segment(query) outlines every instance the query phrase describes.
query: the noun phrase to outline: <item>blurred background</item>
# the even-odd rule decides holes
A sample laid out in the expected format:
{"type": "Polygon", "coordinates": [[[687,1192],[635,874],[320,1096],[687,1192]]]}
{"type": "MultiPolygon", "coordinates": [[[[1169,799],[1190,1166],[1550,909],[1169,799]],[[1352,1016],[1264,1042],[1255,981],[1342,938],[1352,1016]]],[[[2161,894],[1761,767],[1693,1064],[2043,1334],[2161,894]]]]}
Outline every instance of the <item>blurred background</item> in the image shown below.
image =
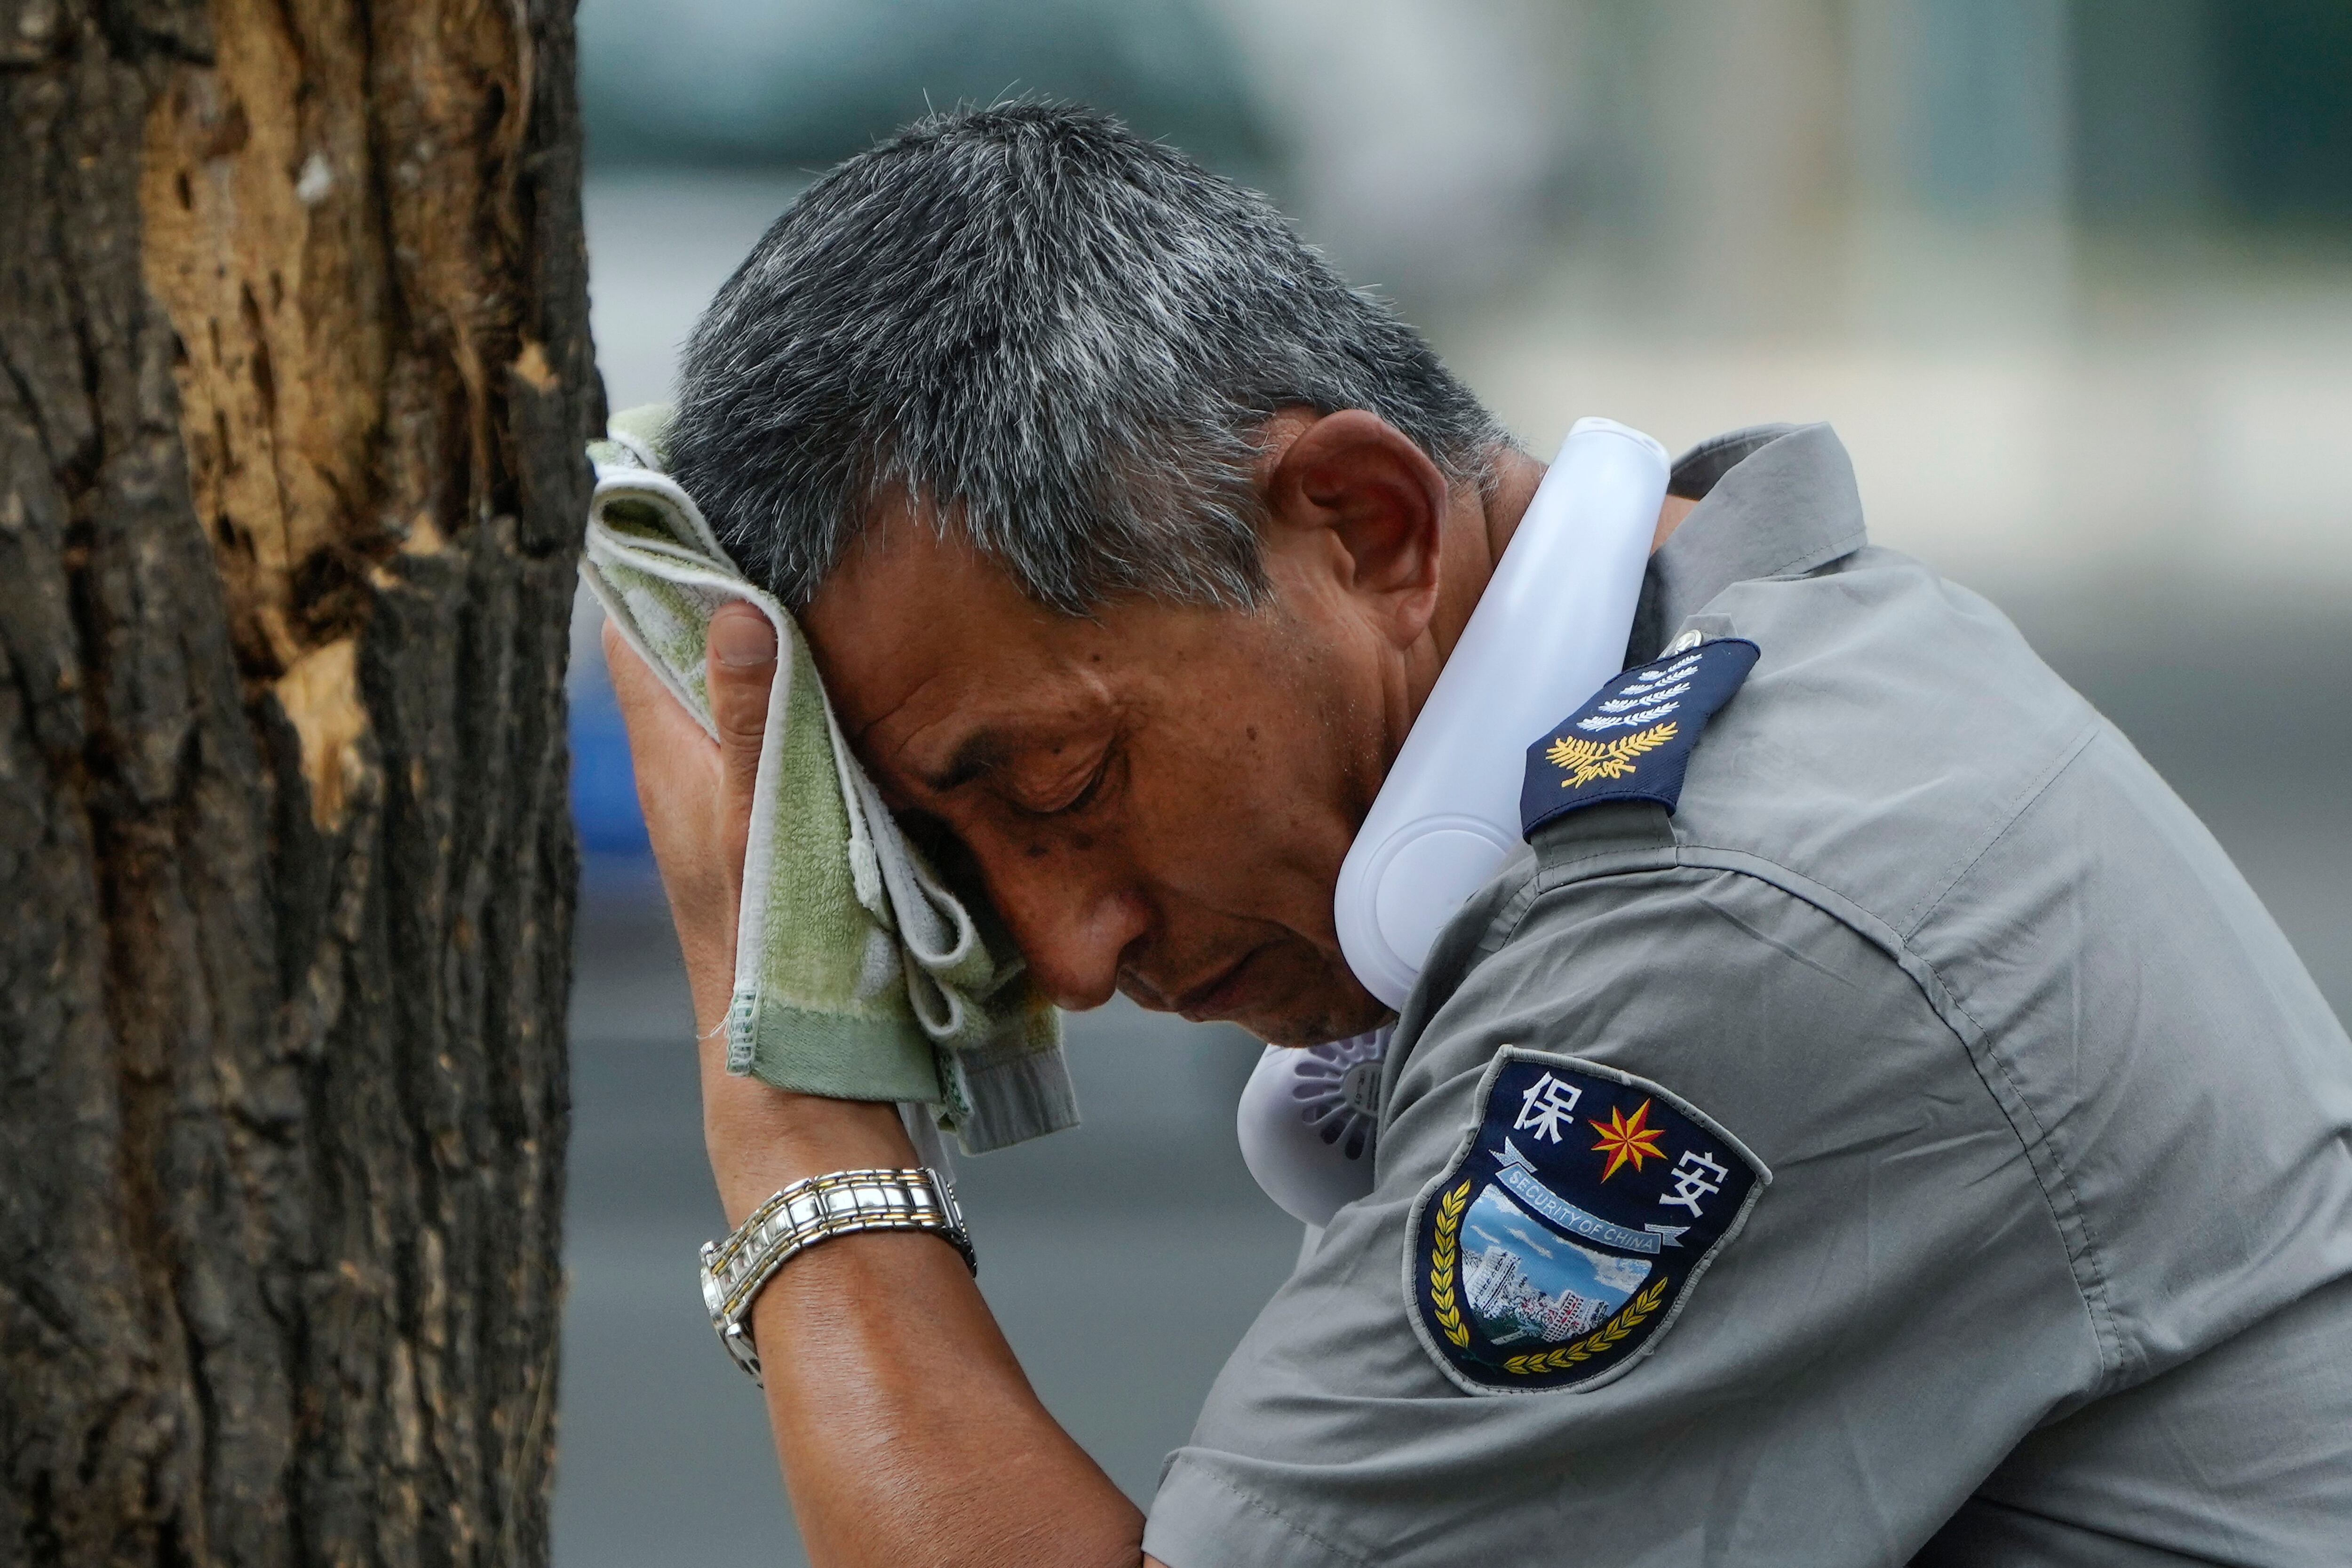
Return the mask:
{"type": "MultiPolygon", "coordinates": [[[[1586,412],[1636,423],[1674,447],[1761,419],[1832,420],[1855,458],[1873,533],[1995,598],[2061,671],[2117,721],[2213,827],[2288,930],[2341,1016],[2352,1011],[2352,510],[2340,471],[2352,452],[2352,7],[2338,0],[583,0],[593,327],[613,407],[667,397],[677,346],[709,295],[811,175],[929,108],[1035,91],[1091,100],[1275,197],[1352,280],[1387,292],[1539,455],[1586,412]]],[[[721,1225],[700,1152],[687,1003],[586,611],[574,641],[576,798],[587,862],[574,1033],[575,1127],[557,1556],[563,1568],[692,1559],[712,1564],[801,1563],[755,1394],[713,1343],[692,1284],[693,1248],[721,1225]]],[[[1256,1047],[1234,1032],[1150,1018],[1121,1005],[1071,1022],[1085,1128],[962,1167],[987,1291],[1046,1402],[1132,1495],[1145,1500],[1225,1353],[1296,1256],[1298,1230],[1255,1192],[1234,1149],[1230,1112],[1256,1047]]]]}

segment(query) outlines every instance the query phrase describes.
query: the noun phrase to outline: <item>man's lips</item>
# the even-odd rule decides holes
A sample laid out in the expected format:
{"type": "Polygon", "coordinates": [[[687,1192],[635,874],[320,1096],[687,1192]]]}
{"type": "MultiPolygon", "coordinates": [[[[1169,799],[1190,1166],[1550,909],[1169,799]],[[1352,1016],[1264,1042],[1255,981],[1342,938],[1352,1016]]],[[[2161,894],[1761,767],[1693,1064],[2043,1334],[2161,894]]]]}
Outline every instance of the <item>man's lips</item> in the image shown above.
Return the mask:
{"type": "Polygon", "coordinates": [[[1262,949],[1253,949],[1238,957],[1223,970],[1171,999],[1166,1007],[1194,1023],[1232,1017],[1249,987],[1246,971],[1262,949]]]}

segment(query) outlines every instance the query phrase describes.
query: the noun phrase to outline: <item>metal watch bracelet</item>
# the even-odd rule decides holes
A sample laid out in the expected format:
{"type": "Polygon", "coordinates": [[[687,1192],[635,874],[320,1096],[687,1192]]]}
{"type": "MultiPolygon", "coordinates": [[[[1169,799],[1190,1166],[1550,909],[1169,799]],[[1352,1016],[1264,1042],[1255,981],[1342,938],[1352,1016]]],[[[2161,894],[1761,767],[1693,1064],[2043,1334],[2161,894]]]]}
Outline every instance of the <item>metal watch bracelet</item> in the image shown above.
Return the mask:
{"type": "Polygon", "coordinates": [[[732,1358],[757,1383],[763,1381],[750,1327],[751,1310],[761,1289],[785,1262],[814,1244],[841,1236],[880,1230],[929,1231],[951,1244],[976,1275],[976,1260],[951,1184],[929,1167],[845,1170],[793,1182],[762,1203],[723,1241],[705,1243],[701,1249],[700,1286],[717,1333],[732,1358]]]}

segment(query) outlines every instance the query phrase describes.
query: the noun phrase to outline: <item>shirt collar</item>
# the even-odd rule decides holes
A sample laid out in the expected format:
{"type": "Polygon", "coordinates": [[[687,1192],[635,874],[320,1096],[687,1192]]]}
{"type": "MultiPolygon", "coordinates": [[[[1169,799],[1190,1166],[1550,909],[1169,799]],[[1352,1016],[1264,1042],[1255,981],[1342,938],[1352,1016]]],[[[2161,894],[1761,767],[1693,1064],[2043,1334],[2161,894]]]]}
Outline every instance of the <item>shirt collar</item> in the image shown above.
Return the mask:
{"type": "Polygon", "coordinates": [[[1675,629],[1733,584],[1749,579],[1801,574],[1851,553],[1867,543],[1861,505],[1848,454],[1828,424],[1782,425],[1758,426],[1716,437],[1685,452],[1673,466],[1669,492],[1699,501],[1649,561],[1627,650],[1627,667],[1652,659],[1675,629]]]}

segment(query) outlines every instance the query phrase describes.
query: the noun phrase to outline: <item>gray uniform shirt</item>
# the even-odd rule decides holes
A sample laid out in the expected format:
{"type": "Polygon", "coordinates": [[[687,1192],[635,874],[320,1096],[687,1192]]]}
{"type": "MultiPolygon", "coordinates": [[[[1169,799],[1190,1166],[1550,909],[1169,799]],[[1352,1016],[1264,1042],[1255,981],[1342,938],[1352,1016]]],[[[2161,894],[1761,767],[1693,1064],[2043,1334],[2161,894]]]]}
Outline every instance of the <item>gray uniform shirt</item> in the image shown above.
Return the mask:
{"type": "Polygon", "coordinates": [[[1164,1476],[1144,1545],[1173,1568],[1302,1564],[2352,1563],[2352,1047],[2281,933],[2210,837],[2116,730],[2043,666],[1998,611],[1908,557],[1869,546],[1843,448],[1820,426],[1744,432],[1707,444],[1677,465],[1675,491],[1705,498],[1653,560],[1633,653],[1644,660],[1679,632],[1753,642],[1757,663],[1693,748],[1676,806],[1627,800],[1564,813],[1447,928],[1401,1019],[1385,1073],[1374,1192],[1342,1210],[1243,1341],[1164,1476]],[[1533,1391],[1489,1390],[1458,1376],[1413,1295],[1431,1265],[1423,1224],[1489,1114],[1482,1089],[1511,1047],[1592,1086],[1616,1073],[1697,1114],[1760,1167],[1750,1208],[1675,1299],[1673,1320],[1603,1378],[1533,1391]]]}

